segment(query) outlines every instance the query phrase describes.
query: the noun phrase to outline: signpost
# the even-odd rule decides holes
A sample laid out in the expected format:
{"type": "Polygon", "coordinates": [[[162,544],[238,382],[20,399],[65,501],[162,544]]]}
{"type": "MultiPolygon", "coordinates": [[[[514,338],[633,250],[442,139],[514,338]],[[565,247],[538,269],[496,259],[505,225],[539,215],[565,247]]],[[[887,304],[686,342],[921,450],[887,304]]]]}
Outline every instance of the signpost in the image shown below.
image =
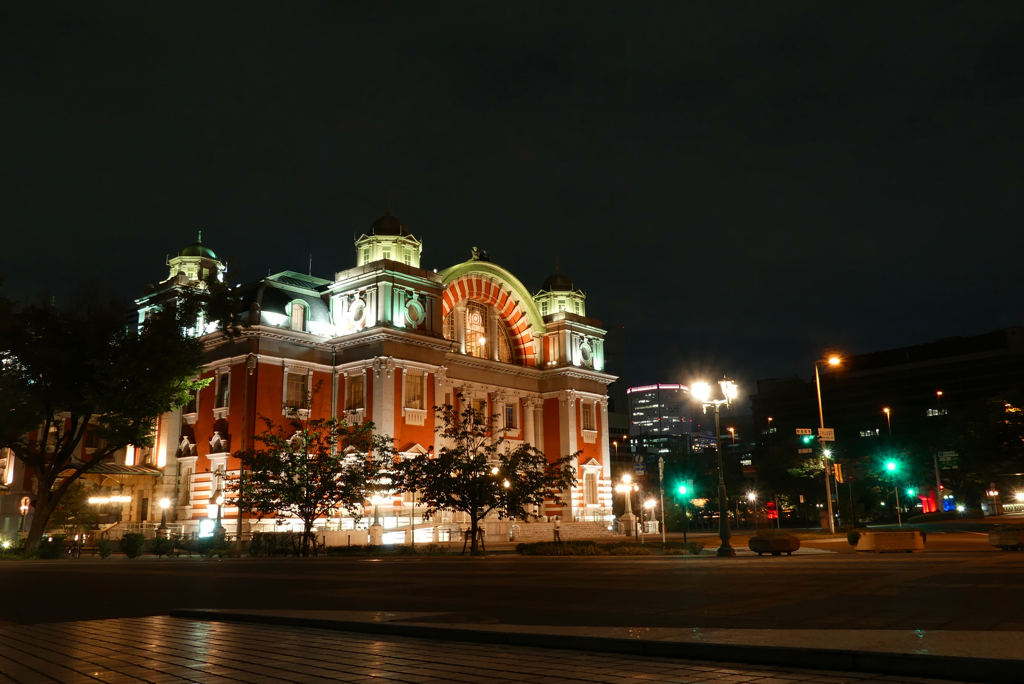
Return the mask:
{"type": "Polygon", "coordinates": [[[818,437],[820,441],[835,441],[834,432],[834,428],[818,428],[818,437]]]}
{"type": "Polygon", "coordinates": [[[633,457],[633,467],[634,473],[640,475],[645,474],[646,468],[643,456],[638,454],[633,457]]]}
{"type": "Polygon", "coordinates": [[[659,483],[662,519],[661,520],[661,527],[663,546],[664,547],[666,539],[665,534],[665,520],[664,497],[664,488],[663,484],[664,468],[664,458],[659,456],[658,460],[659,472],[659,483]]]}
{"type": "Polygon", "coordinates": [[[812,435],[813,433],[811,429],[796,429],[796,436],[812,435]]]}

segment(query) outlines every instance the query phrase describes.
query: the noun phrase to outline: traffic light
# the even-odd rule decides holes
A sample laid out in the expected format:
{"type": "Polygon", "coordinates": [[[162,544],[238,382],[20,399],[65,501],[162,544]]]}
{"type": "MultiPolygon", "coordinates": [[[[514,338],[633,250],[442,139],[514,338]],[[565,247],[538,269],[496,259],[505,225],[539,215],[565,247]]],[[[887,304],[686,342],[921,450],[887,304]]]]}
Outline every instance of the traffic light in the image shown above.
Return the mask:
{"type": "Polygon", "coordinates": [[[908,497],[912,497],[916,496],[917,492],[915,488],[908,488],[907,491],[907,495],[908,497]]]}
{"type": "Polygon", "coordinates": [[[840,484],[844,483],[844,476],[842,466],[843,465],[839,463],[835,463],[833,466],[836,482],[840,484]]]}
{"type": "Polygon", "coordinates": [[[684,501],[688,501],[694,498],[695,492],[692,480],[684,480],[677,486],[677,492],[684,501]]]}
{"type": "Polygon", "coordinates": [[[885,463],[885,467],[888,472],[894,473],[898,470],[899,466],[895,461],[890,460],[885,463]]]}
{"type": "Polygon", "coordinates": [[[815,438],[815,436],[811,435],[805,435],[801,436],[801,442],[806,445],[806,444],[810,444],[814,442],[815,438]]]}

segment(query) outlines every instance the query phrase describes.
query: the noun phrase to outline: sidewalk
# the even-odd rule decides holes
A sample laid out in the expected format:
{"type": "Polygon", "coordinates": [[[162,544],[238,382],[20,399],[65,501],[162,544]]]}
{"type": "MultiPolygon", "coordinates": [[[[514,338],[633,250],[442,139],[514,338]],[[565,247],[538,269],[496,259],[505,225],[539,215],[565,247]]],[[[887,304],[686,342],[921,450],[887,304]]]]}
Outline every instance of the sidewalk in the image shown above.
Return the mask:
{"type": "Polygon", "coordinates": [[[358,632],[384,636],[521,647],[536,647],[640,657],[670,658],[782,667],[810,667],[823,670],[917,678],[953,678],[958,680],[1008,683],[1021,681],[1021,671],[1024,666],[1021,635],[1015,632],[913,631],[885,630],[803,630],[583,627],[477,624],[473,615],[449,613],[265,610],[172,610],[172,616],[190,619],[358,632]]]}
{"type": "Polygon", "coordinates": [[[0,684],[95,684],[102,681],[111,684],[266,684],[283,681],[296,684],[394,682],[425,684],[456,682],[468,684],[538,682],[546,684],[579,684],[650,681],[727,684],[796,684],[806,682],[825,684],[920,684],[923,679],[764,665],[732,665],[705,661],[596,652],[588,650],[560,650],[503,644],[484,644],[371,635],[289,626],[211,622],[163,617],[0,627],[0,684]]]}

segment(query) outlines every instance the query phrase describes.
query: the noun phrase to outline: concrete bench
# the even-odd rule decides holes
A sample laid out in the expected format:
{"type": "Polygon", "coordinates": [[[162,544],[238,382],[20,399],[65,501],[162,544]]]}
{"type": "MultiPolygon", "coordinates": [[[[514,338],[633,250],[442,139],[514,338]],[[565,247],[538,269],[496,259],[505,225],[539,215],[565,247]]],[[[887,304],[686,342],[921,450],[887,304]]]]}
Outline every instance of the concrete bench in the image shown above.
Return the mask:
{"type": "Polygon", "coordinates": [[[760,556],[765,553],[769,553],[773,556],[778,556],[784,553],[790,555],[800,548],[800,541],[797,537],[789,535],[773,535],[769,536],[755,536],[750,538],[748,542],[749,549],[760,556]]]}
{"type": "Polygon", "coordinates": [[[1022,541],[1022,532],[1011,530],[997,530],[989,533],[988,537],[988,541],[991,545],[1006,551],[1024,549],[1024,541],[1022,541]]]}

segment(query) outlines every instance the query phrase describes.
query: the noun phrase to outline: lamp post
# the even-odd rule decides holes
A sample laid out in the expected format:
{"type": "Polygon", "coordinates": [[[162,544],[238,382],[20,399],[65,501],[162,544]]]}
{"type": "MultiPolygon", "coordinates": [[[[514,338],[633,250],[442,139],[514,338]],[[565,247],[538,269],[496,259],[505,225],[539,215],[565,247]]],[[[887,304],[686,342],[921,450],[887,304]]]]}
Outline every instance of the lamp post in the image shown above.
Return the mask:
{"type": "Polygon", "coordinates": [[[883,407],[882,411],[885,415],[887,419],[888,433],[890,437],[892,436],[891,425],[891,411],[890,407],[883,407]]]}
{"type": "Polygon", "coordinates": [[[224,529],[222,525],[222,511],[225,497],[219,485],[214,496],[214,502],[217,507],[216,516],[216,520],[214,528],[214,538],[224,534],[224,529]]]}
{"type": "MultiPolygon", "coordinates": [[[[828,518],[828,527],[830,534],[835,534],[835,524],[831,498],[831,485],[826,457],[823,455],[822,459],[825,470],[826,498],[828,518]]],[[[823,431],[825,427],[823,416],[823,408],[819,368],[817,360],[815,363],[815,378],[819,411],[820,426],[823,431]]],[[[827,363],[831,366],[836,367],[842,363],[842,358],[834,354],[827,357],[827,363]]]]}
{"type": "Polygon", "coordinates": [[[704,381],[691,384],[691,393],[700,402],[705,413],[709,407],[713,407],[715,412],[715,429],[718,457],[719,491],[719,534],[722,543],[718,550],[716,555],[720,557],[733,557],[737,554],[730,544],[731,533],[728,520],[728,503],[724,475],[720,422],[720,407],[724,405],[729,408],[733,399],[738,395],[738,386],[730,380],[719,381],[724,399],[710,399],[710,385],[704,381]]]}
{"type": "Polygon", "coordinates": [[[750,507],[753,513],[753,528],[756,533],[757,530],[757,509],[756,504],[757,496],[755,492],[748,492],[747,497],[750,503],[750,507]]]}
{"type": "Polygon", "coordinates": [[[161,510],[161,522],[157,532],[158,536],[163,537],[168,537],[168,529],[166,517],[167,517],[167,510],[170,505],[170,500],[167,498],[162,498],[159,502],[159,506],[161,510]]]}
{"type": "Polygon", "coordinates": [[[636,516],[632,513],[631,506],[631,493],[639,489],[638,485],[632,483],[632,478],[628,473],[622,475],[620,484],[616,486],[615,491],[624,495],[625,505],[625,514],[618,520],[626,526],[627,534],[635,532],[636,522],[636,516]]]}
{"type": "MultiPolygon", "coordinates": [[[[654,514],[653,512],[657,502],[653,499],[649,499],[644,502],[643,508],[647,510],[646,518],[654,519],[654,514]]],[[[646,525],[646,521],[644,520],[642,525],[646,525]]],[[[643,536],[641,536],[641,540],[643,540],[643,536]]]]}
{"type": "Polygon", "coordinates": [[[18,532],[20,533],[24,531],[25,519],[29,510],[31,502],[30,498],[26,496],[21,499],[19,510],[20,510],[20,519],[18,532]]]}

